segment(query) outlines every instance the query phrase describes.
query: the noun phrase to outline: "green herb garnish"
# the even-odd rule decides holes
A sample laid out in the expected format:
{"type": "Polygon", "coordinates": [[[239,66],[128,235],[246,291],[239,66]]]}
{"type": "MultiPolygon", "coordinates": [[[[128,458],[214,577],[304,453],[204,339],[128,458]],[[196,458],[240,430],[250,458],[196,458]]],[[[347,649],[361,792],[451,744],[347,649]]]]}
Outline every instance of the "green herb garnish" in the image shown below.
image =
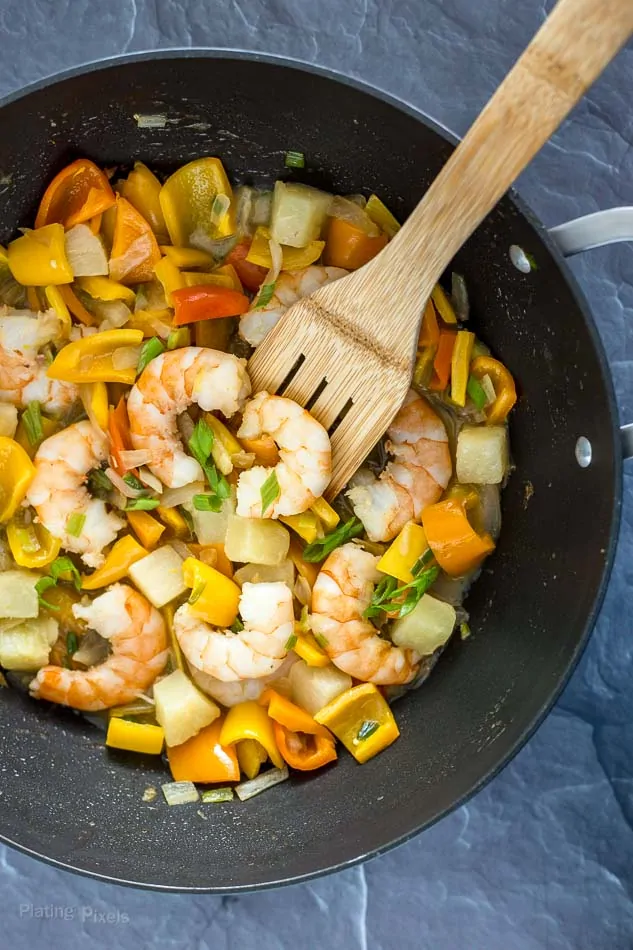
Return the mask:
{"type": "Polygon", "coordinates": [[[77,634],[73,631],[69,631],[66,636],[66,651],[68,656],[72,657],[77,651],[79,646],[77,634]]]}
{"type": "Polygon", "coordinates": [[[202,595],[206,587],[206,582],[200,580],[194,587],[191,592],[188,602],[190,605],[194,605],[198,601],[202,595]]]}
{"type": "Polygon", "coordinates": [[[188,443],[190,451],[203,469],[213,494],[219,499],[220,507],[200,509],[198,510],[208,510],[219,511],[221,507],[221,502],[230,496],[230,487],[225,477],[219,473],[214,463],[210,459],[211,452],[214,442],[214,435],[213,431],[204,419],[200,419],[196,424],[188,443]]]}
{"type": "Polygon", "coordinates": [[[286,167],[293,168],[305,168],[305,158],[304,153],[297,151],[286,151],[284,162],[286,167]]]}
{"type": "Polygon", "coordinates": [[[318,645],[325,651],[327,650],[328,642],[327,638],[323,635],[319,633],[314,633],[314,638],[318,645]]]}
{"type": "Polygon", "coordinates": [[[487,403],[487,395],[482,385],[474,376],[470,375],[467,384],[467,393],[479,411],[483,410],[487,403]]]}
{"type": "Polygon", "coordinates": [[[280,495],[280,488],[277,477],[276,471],[273,469],[271,473],[266,479],[260,488],[261,504],[261,514],[263,518],[265,513],[280,495]]]}
{"type": "Polygon", "coordinates": [[[359,519],[354,517],[330,533],[306,546],[303,552],[303,560],[313,563],[322,561],[335,549],[355,537],[361,534],[363,530],[363,524],[359,519]]]}
{"type": "Polygon", "coordinates": [[[160,503],[159,499],[144,497],[137,498],[128,500],[124,510],[126,511],[145,510],[151,510],[158,507],[160,503]]]}
{"type": "Polygon", "coordinates": [[[43,440],[44,435],[43,431],[40,404],[38,401],[31,401],[22,414],[21,420],[24,426],[29,443],[33,447],[43,440]]]}
{"type": "Polygon", "coordinates": [[[123,476],[123,481],[131,488],[135,490],[140,491],[148,492],[150,491],[144,483],[137,477],[133,473],[129,472],[123,476]]]}
{"type": "Polygon", "coordinates": [[[260,289],[253,307],[254,310],[259,309],[269,304],[273,296],[276,284],[276,282],[274,281],[263,285],[260,289]]]}
{"type": "Polygon", "coordinates": [[[88,490],[93,496],[104,500],[113,489],[112,483],[103,469],[93,469],[88,476],[87,484],[88,490]]]}
{"type": "Polygon", "coordinates": [[[60,608],[45,600],[42,594],[50,588],[56,586],[56,582],[51,576],[43,576],[35,583],[35,589],[38,595],[39,604],[51,610],[58,611],[60,608]]]}
{"type": "Polygon", "coordinates": [[[72,537],[78,538],[81,534],[86,520],[86,514],[75,512],[68,517],[66,524],[66,532],[72,537]]]}
{"type": "Polygon", "coordinates": [[[192,497],[193,505],[196,510],[218,512],[222,511],[223,501],[217,494],[208,493],[206,494],[197,494],[192,497]]]}
{"type": "Polygon", "coordinates": [[[380,725],[378,721],[374,720],[364,720],[356,736],[356,741],[361,742],[365,740],[375,733],[379,729],[380,725]]]}
{"type": "Polygon", "coordinates": [[[289,651],[294,648],[298,639],[295,633],[291,634],[286,642],[284,649],[287,651],[289,651]]]}
{"type": "Polygon", "coordinates": [[[390,577],[386,577],[376,586],[370,604],[362,614],[367,620],[382,613],[397,613],[397,617],[403,617],[409,614],[416,606],[426,591],[434,582],[439,574],[439,566],[433,566],[426,569],[421,569],[414,577],[412,581],[400,587],[397,586],[397,579],[390,577]]]}
{"type": "Polygon", "coordinates": [[[238,616],[229,629],[234,633],[238,633],[244,630],[244,625],[238,616]]]}
{"type": "Polygon", "coordinates": [[[67,555],[54,559],[49,568],[49,573],[54,582],[61,580],[74,584],[75,588],[79,591],[81,590],[81,575],[72,560],[67,555]]]}
{"type": "Polygon", "coordinates": [[[165,351],[165,345],[158,337],[153,337],[142,344],[141,346],[139,358],[137,366],[137,373],[140,374],[153,359],[165,351]]]}

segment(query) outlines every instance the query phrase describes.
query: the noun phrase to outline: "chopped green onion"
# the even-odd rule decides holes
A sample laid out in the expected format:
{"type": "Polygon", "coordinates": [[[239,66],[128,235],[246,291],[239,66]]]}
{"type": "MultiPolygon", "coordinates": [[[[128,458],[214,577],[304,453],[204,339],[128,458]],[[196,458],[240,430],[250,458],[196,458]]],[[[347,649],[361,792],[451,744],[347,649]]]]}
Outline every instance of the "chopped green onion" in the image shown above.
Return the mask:
{"type": "Polygon", "coordinates": [[[192,500],[194,508],[199,511],[207,511],[218,512],[222,511],[223,501],[217,494],[211,493],[194,495],[192,500]]]}
{"type": "Polygon", "coordinates": [[[462,640],[466,640],[471,634],[471,630],[469,624],[465,621],[460,624],[460,635],[462,640]]]}
{"type": "Polygon", "coordinates": [[[411,569],[411,574],[415,577],[430,563],[434,560],[434,556],[432,550],[429,548],[418,558],[411,569]]]}
{"type": "Polygon", "coordinates": [[[258,295],[252,309],[256,310],[268,305],[272,299],[276,285],[276,281],[264,284],[260,289],[258,295]]]}
{"type": "Polygon", "coordinates": [[[310,629],[309,626],[309,613],[307,605],[303,605],[301,609],[300,618],[295,624],[295,628],[302,634],[308,633],[310,629]]]}
{"type": "Polygon", "coordinates": [[[106,474],[102,469],[93,469],[88,476],[88,489],[93,496],[104,500],[108,493],[112,491],[113,487],[112,483],[106,474]]]}
{"type": "MultiPolygon", "coordinates": [[[[214,442],[214,432],[204,419],[200,419],[196,424],[188,443],[191,453],[203,469],[213,493],[222,500],[230,497],[230,487],[225,477],[219,473],[213,462],[209,460],[214,442]]],[[[219,511],[219,508],[199,509],[219,511]]]]}
{"type": "Polygon", "coordinates": [[[229,629],[234,633],[238,633],[244,630],[244,625],[238,616],[229,629]]]}
{"type": "Polygon", "coordinates": [[[335,549],[355,537],[361,534],[363,530],[363,525],[361,521],[354,517],[333,531],[307,545],[303,552],[303,559],[309,563],[319,562],[323,560],[335,549]]]}
{"type": "Polygon", "coordinates": [[[193,782],[185,781],[163,784],[161,788],[166,801],[169,806],[185,804],[199,801],[199,794],[193,782]]]}
{"type": "Polygon", "coordinates": [[[286,167],[293,168],[305,168],[305,158],[304,153],[297,151],[286,151],[284,162],[286,167]]]}
{"type": "Polygon", "coordinates": [[[137,367],[137,373],[140,374],[152,360],[165,351],[165,345],[158,337],[154,337],[142,343],[137,367]]]}
{"type": "Polygon", "coordinates": [[[365,740],[375,733],[379,728],[379,722],[375,720],[365,720],[362,724],[357,734],[356,739],[357,742],[361,742],[365,740]]]}
{"type": "Polygon", "coordinates": [[[271,473],[266,479],[260,488],[261,504],[262,508],[261,513],[262,517],[270,507],[280,494],[280,488],[277,477],[276,471],[273,469],[271,473]]]}
{"type": "Polygon", "coordinates": [[[480,382],[472,375],[470,375],[467,382],[467,393],[479,411],[483,410],[487,403],[487,397],[486,392],[480,382]]]}
{"type": "Polygon", "coordinates": [[[178,510],[185,521],[189,530],[189,534],[193,537],[195,532],[194,531],[194,526],[193,519],[191,513],[187,509],[182,506],[178,506],[178,510]]]}
{"type": "Polygon", "coordinates": [[[42,595],[47,589],[56,586],[56,582],[52,577],[44,576],[37,581],[35,585],[35,589],[38,595],[38,600],[40,605],[52,610],[59,610],[60,608],[50,603],[43,598],[42,595]]]}
{"type": "Polygon", "coordinates": [[[28,440],[31,446],[35,446],[42,441],[44,435],[43,431],[40,404],[38,401],[31,401],[22,414],[21,419],[25,428],[28,440]]]}
{"type": "Polygon", "coordinates": [[[482,387],[486,395],[487,405],[494,403],[497,397],[494,385],[489,374],[485,374],[480,381],[482,387]]]}
{"type": "Polygon", "coordinates": [[[289,775],[288,768],[285,766],[280,769],[273,768],[259,775],[254,779],[243,782],[235,787],[235,792],[241,801],[245,801],[275,785],[288,779],[289,775]]]}
{"type": "Polygon", "coordinates": [[[181,347],[188,346],[191,338],[189,328],[185,327],[178,328],[180,329],[170,331],[167,340],[167,350],[170,351],[181,347]]]}
{"type": "Polygon", "coordinates": [[[124,510],[126,511],[145,510],[152,510],[160,505],[160,501],[154,498],[140,497],[138,498],[128,500],[124,510]]]}
{"type": "Polygon", "coordinates": [[[49,568],[49,573],[55,584],[59,580],[65,581],[74,584],[76,590],[81,591],[81,578],[80,574],[72,560],[67,555],[54,559],[49,568]]]}
{"type": "Polygon", "coordinates": [[[194,587],[191,592],[188,602],[190,605],[194,605],[198,601],[202,595],[206,587],[206,582],[200,580],[194,587]]]}
{"type": "Polygon", "coordinates": [[[66,532],[72,537],[80,538],[86,519],[86,514],[75,512],[68,517],[66,524],[66,532]]]}
{"type": "Polygon", "coordinates": [[[204,803],[221,803],[231,801],[235,798],[233,788],[227,786],[225,787],[210,789],[201,792],[201,801],[204,803]]]}
{"type": "Polygon", "coordinates": [[[291,634],[286,642],[284,649],[288,651],[292,650],[296,644],[298,639],[295,634],[291,634]]]}
{"type": "Polygon", "coordinates": [[[316,642],[323,650],[327,650],[328,642],[327,638],[323,634],[315,633],[314,636],[316,642]]]}
{"type": "Polygon", "coordinates": [[[142,482],[133,474],[134,473],[129,472],[123,476],[123,481],[131,488],[135,490],[142,491],[148,491],[147,486],[142,482]]]}
{"type": "Polygon", "coordinates": [[[77,634],[73,631],[69,631],[66,636],[66,649],[68,656],[72,657],[77,651],[79,646],[77,634]]]}
{"type": "Polygon", "coordinates": [[[465,278],[460,274],[452,271],[451,276],[451,300],[456,316],[460,322],[467,322],[469,318],[470,310],[468,293],[465,278]]]}

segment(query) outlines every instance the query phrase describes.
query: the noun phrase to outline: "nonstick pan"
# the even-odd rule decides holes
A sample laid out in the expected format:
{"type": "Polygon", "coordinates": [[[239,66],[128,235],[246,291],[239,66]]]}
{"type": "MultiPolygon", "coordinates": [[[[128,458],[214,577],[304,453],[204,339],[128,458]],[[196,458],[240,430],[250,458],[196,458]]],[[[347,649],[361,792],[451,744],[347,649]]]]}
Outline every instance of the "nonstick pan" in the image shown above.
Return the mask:
{"type": "MultiPolygon", "coordinates": [[[[361,767],[344,754],[336,765],[315,776],[293,779],[244,804],[168,807],[160,795],[144,802],[144,791],[169,779],[160,761],[104,749],[102,733],[74,713],[33,701],[13,689],[0,690],[0,836],[8,843],[57,865],[112,880],[166,889],[234,891],[294,881],[345,866],[381,852],[415,834],[464,801],[511,759],[547,713],[578,659],[592,627],[608,577],[617,536],[621,486],[621,443],[608,368],[591,316],[555,242],[514,196],[505,197],[459,254],[453,267],[466,277],[476,331],[516,376],[521,394],[510,425],[515,470],[503,495],[503,528],[499,546],[467,600],[472,637],[452,642],[426,684],[397,703],[401,738],[389,750],[361,767]],[[537,265],[526,274],[514,264],[524,262],[521,251],[537,265]]],[[[0,103],[0,241],[32,222],[40,195],[50,178],[73,158],[86,155],[102,165],[127,165],[139,158],[162,174],[201,154],[220,155],[234,181],[269,183],[284,174],[283,155],[290,148],[307,155],[304,181],[341,193],[376,191],[399,218],[404,219],[449,156],[455,141],[428,118],[385,95],[322,70],[284,60],[231,52],[188,51],[127,57],[84,68],[38,84],[0,103]]],[[[570,251],[598,241],[590,224],[588,238],[576,227],[557,236],[570,251]]]]}

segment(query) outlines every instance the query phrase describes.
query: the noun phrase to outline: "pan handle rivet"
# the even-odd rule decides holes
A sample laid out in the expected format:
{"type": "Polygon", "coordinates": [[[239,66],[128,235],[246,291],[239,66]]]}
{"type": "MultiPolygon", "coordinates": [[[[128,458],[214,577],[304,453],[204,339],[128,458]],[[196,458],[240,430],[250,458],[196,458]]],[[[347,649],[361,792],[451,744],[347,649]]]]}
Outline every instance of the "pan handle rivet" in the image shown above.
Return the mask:
{"type": "Polygon", "coordinates": [[[582,468],[586,468],[591,464],[592,458],[592,447],[590,442],[586,437],[582,436],[577,439],[575,450],[575,454],[578,465],[582,468]]]}

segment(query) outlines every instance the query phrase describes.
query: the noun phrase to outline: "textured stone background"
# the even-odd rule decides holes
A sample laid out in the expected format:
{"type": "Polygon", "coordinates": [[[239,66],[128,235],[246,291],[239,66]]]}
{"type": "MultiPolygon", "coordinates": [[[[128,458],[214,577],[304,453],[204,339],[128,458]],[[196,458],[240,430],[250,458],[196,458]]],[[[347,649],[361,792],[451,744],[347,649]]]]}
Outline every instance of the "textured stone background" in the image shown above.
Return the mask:
{"type": "MultiPolygon", "coordinates": [[[[610,587],[593,639],[580,666],[553,713],[510,767],[466,806],[411,843],[362,867],[305,885],[239,898],[160,896],[83,879],[43,865],[17,853],[0,849],[0,895],[3,907],[1,947],[134,948],[291,948],[299,944],[332,948],[465,948],[472,950],[629,950],[633,944],[633,725],[631,721],[633,626],[627,604],[633,579],[633,487],[630,463],[625,468],[625,491],[621,542],[610,587]],[[48,904],[66,908],[67,920],[40,920],[34,915],[48,904]]],[[[3,0],[0,10],[0,95],[65,67],[127,51],[180,46],[221,46],[279,53],[343,70],[410,102],[461,134],[552,6],[535,0],[230,0],[115,0],[106,4],[75,0],[3,0]]],[[[629,107],[633,78],[633,47],[624,51],[519,181],[518,190],[547,225],[609,206],[633,203],[633,115],[629,107]]],[[[633,420],[633,249],[623,246],[591,252],[572,264],[593,309],[610,360],[623,421],[633,420]]]]}

